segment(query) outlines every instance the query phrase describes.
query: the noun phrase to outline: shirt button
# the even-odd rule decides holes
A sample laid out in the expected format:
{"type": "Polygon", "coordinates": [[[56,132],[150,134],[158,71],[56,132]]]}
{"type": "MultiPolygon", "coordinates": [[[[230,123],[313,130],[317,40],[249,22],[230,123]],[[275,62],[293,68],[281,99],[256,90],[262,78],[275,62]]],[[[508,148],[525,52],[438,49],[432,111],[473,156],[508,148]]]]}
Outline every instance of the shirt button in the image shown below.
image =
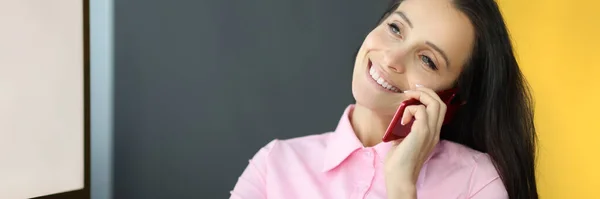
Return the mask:
{"type": "Polygon", "coordinates": [[[373,153],[371,151],[367,151],[365,152],[366,156],[371,157],[373,156],[373,153]]]}

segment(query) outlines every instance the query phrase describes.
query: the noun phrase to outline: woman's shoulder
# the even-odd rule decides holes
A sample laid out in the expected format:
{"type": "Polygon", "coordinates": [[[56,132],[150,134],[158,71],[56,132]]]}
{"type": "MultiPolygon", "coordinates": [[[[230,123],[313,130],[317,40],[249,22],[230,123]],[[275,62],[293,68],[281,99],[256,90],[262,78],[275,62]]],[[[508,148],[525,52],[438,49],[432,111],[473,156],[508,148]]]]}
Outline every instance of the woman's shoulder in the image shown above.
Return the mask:
{"type": "Polygon", "coordinates": [[[482,170],[491,175],[497,176],[498,174],[495,168],[491,158],[489,154],[478,151],[464,145],[450,141],[442,140],[437,148],[435,153],[431,158],[437,160],[441,163],[448,165],[455,165],[456,167],[467,168],[471,169],[475,167],[479,170],[482,170]]]}
{"type": "Polygon", "coordinates": [[[333,133],[331,132],[325,132],[327,133],[313,134],[291,138],[281,139],[274,139],[269,142],[258,152],[262,153],[269,158],[273,158],[278,159],[281,157],[294,157],[302,159],[313,157],[318,154],[322,154],[326,149],[328,137],[333,133]]]}
{"type": "MultiPolygon", "coordinates": [[[[467,184],[471,194],[474,194],[487,187],[487,190],[493,189],[500,194],[505,192],[502,182],[499,175],[489,154],[478,151],[461,144],[445,140],[439,142],[439,144],[431,158],[427,164],[427,173],[435,173],[435,177],[443,176],[449,182],[456,184],[463,184],[458,182],[463,182],[467,184]]],[[[440,179],[428,179],[431,181],[436,181],[440,179]]]]}
{"type": "Polygon", "coordinates": [[[490,156],[486,153],[481,152],[471,148],[462,144],[451,141],[445,140],[441,140],[438,146],[438,149],[436,149],[437,153],[446,155],[452,158],[457,158],[460,160],[468,161],[470,162],[479,160],[481,158],[485,158],[490,156]]]}

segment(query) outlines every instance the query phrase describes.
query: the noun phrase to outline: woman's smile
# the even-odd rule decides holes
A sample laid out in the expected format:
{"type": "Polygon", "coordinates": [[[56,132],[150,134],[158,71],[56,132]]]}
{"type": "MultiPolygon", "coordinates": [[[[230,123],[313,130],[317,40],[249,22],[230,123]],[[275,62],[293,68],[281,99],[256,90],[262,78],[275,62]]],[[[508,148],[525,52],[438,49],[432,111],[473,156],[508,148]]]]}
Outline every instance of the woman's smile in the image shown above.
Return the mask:
{"type": "Polygon", "coordinates": [[[402,91],[390,81],[388,77],[386,77],[385,73],[381,71],[381,69],[379,65],[374,66],[372,61],[369,58],[368,62],[367,73],[367,78],[369,82],[370,82],[376,87],[387,92],[388,92],[398,93],[402,91]]]}

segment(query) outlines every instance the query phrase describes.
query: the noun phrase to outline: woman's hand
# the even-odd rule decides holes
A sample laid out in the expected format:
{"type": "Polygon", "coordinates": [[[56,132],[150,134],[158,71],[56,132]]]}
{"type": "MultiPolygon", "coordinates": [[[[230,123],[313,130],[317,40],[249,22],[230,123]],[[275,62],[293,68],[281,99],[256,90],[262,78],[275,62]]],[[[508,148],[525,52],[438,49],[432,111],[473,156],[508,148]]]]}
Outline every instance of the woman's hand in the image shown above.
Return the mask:
{"type": "Polygon", "coordinates": [[[416,182],[422,166],[438,142],[440,137],[440,132],[446,111],[446,106],[436,93],[432,90],[418,85],[415,90],[405,91],[405,95],[409,98],[413,98],[418,100],[424,105],[413,105],[406,108],[401,121],[402,125],[407,124],[414,116],[415,120],[411,128],[411,132],[402,140],[396,140],[393,147],[388,154],[385,161],[385,166],[386,186],[388,194],[388,198],[416,198],[416,182]]]}

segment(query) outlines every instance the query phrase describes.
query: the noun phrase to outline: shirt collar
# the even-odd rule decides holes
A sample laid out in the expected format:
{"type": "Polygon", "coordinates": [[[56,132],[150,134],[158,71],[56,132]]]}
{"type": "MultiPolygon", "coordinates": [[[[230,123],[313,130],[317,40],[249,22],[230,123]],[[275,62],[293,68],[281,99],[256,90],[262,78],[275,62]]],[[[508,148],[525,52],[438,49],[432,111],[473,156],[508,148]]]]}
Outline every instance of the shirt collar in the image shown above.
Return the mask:
{"type": "MultiPolygon", "coordinates": [[[[330,133],[326,142],[326,149],[324,157],[323,172],[333,169],[339,165],[345,160],[354,152],[360,149],[364,149],[365,148],[357,137],[350,121],[350,117],[354,109],[354,105],[349,105],[345,110],[334,132],[330,133]]],[[[391,142],[382,142],[372,147],[379,157],[379,161],[383,162],[387,154],[392,147],[393,143],[391,142]]],[[[426,164],[436,151],[435,149],[430,155],[425,162],[426,164]]]]}
{"type": "Polygon", "coordinates": [[[351,124],[350,120],[350,116],[354,108],[354,105],[349,105],[345,110],[339,122],[337,127],[334,132],[329,134],[326,143],[326,149],[324,159],[323,172],[328,171],[336,167],[347,158],[350,154],[359,149],[363,147],[362,143],[357,138],[351,124]]]}

